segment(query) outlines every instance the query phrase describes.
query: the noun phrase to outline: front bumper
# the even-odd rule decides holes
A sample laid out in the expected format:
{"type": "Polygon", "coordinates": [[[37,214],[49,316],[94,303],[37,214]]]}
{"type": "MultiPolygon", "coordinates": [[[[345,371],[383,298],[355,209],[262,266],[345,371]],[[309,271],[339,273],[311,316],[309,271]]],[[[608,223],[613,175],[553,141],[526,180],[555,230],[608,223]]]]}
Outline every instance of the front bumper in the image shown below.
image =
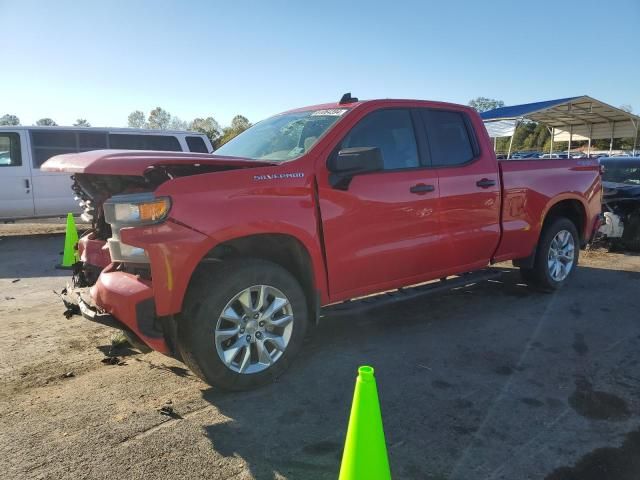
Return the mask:
{"type": "Polygon", "coordinates": [[[163,331],[157,323],[153,292],[150,283],[134,275],[124,272],[112,270],[115,266],[112,264],[104,270],[90,290],[91,300],[86,300],[81,291],[69,291],[63,299],[68,309],[73,309],[72,305],[77,305],[79,313],[86,319],[105,325],[130,331],[144,343],[152,349],[164,354],[171,355],[172,351],[166,341],[163,331]]]}

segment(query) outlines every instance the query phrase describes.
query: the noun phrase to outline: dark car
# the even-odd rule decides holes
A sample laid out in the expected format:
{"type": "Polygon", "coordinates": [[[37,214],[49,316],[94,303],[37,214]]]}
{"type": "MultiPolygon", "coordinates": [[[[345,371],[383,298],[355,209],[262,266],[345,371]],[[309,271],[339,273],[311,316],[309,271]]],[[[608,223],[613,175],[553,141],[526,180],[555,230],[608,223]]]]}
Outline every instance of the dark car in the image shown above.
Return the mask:
{"type": "Polygon", "coordinates": [[[614,241],[629,249],[640,250],[640,157],[603,157],[598,160],[602,168],[603,190],[603,211],[605,218],[605,223],[600,231],[614,241]]]}

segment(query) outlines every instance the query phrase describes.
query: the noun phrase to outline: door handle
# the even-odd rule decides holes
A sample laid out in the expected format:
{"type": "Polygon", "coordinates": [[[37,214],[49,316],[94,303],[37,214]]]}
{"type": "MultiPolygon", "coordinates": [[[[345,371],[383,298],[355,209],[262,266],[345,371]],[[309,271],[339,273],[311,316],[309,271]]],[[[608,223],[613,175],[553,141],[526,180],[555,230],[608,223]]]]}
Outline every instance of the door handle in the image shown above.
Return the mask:
{"type": "Polygon", "coordinates": [[[476,182],[476,186],[483,188],[488,188],[495,185],[496,184],[495,180],[487,179],[488,178],[484,178],[476,182]]]}
{"type": "Polygon", "coordinates": [[[30,193],[30,180],[28,179],[24,179],[25,185],[25,189],[28,191],[25,193],[30,193]]]}
{"type": "Polygon", "coordinates": [[[410,191],[411,193],[420,194],[424,194],[429,192],[433,192],[435,189],[434,185],[421,184],[417,184],[410,187],[410,191]]]}

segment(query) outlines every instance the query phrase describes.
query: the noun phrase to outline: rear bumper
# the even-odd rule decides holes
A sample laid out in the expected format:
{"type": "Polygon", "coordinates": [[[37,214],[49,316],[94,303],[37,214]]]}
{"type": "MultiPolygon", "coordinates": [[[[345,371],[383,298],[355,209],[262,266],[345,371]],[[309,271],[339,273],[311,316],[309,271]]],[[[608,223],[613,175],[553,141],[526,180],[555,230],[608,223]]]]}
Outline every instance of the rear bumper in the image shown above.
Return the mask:
{"type": "Polygon", "coordinates": [[[80,314],[88,320],[107,326],[126,330],[137,337],[150,348],[166,355],[172,355],[172,350],[166,340],[165,333],[159,324],[154,305],[153,291],[149,282],[129,273],[111,270],[114,265],[110,265],[102,273],[95,284],[90,288],[90,301],[82,295],[82,289],[67,291],[63,297],[63,301],[68,309],[66,315],[80,314]]]}

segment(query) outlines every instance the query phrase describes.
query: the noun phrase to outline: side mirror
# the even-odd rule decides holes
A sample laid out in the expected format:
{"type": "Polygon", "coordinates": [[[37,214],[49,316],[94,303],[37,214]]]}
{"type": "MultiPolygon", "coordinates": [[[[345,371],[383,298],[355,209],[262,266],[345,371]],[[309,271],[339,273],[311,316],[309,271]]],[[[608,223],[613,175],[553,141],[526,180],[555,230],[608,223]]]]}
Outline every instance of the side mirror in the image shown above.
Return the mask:
{"type": "Polygon", "coordinates": [[[348,189],[351,179],[356,175],[383,170],[383,160],[380,148],[376,147],[354,147],[340,150],[335,156],[331,157],[328,163],[328,168],[330,172],[329,182],[333,188],[344,190],[348,189]]]}

